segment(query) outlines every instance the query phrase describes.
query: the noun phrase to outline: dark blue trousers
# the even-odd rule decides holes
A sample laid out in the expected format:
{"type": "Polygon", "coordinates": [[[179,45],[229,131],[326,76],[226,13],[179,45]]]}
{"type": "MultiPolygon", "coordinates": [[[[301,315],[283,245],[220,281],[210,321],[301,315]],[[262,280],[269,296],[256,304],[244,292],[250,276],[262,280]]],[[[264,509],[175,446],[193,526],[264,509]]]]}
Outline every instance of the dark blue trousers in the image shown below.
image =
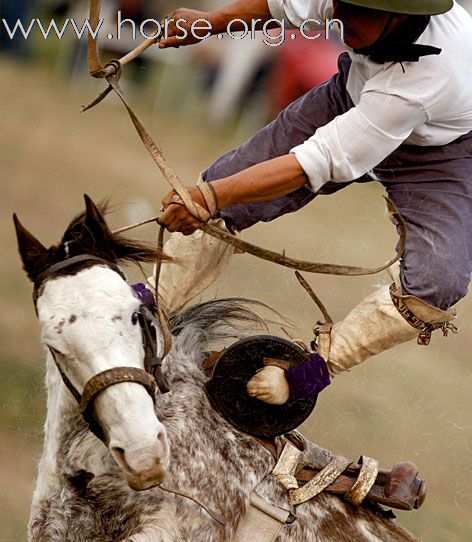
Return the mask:
{"type": "MultiPolygon", "coordinates": [[[[414,295],[436,307],[446,310],[466,295],[472,271],[472,132],[445,146],[429,147],[402,145],[373,170],[379,178],[407,224],[406,248],[401,264],[401,279],[404,293],[414,295]]],[[[351,108],[353,104],[346,90],[346,84],[351,61],[345,52],[340,56],[338,73],[328,82],[312,90],[286,108],[274,121],[254,135],[250,140],[220,157],[204,173],[203,178],[208,181],[224,178],[260,162],[286,154],[295,146],[302,143],[315,133],[317,129],[351,108]]],[[[310,202],[318,195],[325,195],[333,193],[351,183],[328,183],[316,194],[306,187],[280,198],[267,202],[234,205],[221,210],[221,216],[240,231],[260,221],[270,221],[287,213],[296,211],[310,202]]],[[[366,182],[370,178],[364,177],[353,182],[366,182]]]]}

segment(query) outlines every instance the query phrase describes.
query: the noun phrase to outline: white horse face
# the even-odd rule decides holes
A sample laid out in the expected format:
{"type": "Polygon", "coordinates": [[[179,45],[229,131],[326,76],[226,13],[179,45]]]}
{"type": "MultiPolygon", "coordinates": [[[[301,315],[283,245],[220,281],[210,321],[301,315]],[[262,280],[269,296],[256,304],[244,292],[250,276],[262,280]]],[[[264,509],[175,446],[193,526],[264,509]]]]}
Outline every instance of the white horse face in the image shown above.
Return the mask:
{"type": "MultiPolygon", "coordinates": [[[[43,343],[53,351],[58,363],[76,389],[82,394],[85,385],[90,378],[108,369],[124,366],[144,369],[144,354],[142,334],[137,318],[140,303],[124,280],[114,270],[101,266],[93,266],[74,275],[60,277],[47,281],[37,303],[38,315],[43,343]]],[[[144,387],[136,383],[118,383],[100,392],[94,402],[95,416],[104,433],[110,450],[122,470],[130,487],[136,490],[148,489],[163,481],[169,456],[169,447],[165,429],[156,416],[152,399],[144,387]]]]}

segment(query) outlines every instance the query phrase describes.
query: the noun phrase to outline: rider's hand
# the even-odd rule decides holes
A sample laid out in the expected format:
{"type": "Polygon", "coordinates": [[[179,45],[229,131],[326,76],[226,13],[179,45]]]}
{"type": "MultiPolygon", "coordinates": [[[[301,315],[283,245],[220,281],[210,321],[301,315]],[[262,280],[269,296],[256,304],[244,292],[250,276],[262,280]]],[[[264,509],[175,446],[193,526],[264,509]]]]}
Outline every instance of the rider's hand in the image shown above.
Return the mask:
{"type": "MultiPolygon", "coordinates": [[[[179,203],[173,203],[172,200],[175,195],[176,197],[176,193],[173,189],[162,201],[162,203],[164,210],[158,221],[159,224],[165,226],[169,232],[180,232],[185,235],[190,235],[198,229],[200,229],[201,223],[188,212],[185,206],[179,203]]],[[[193,200],[206,210],[207,206],[199,189],[196,186],[188,188],[188,191],[193,200]]]]}
{"type": "Polygon", "coordinates": [[[247,384],[247,390],[249,395],[269,404],[281,405],[287,402],[290,397],[290,391],[289,384],[285,376],[284,370],[275,366],[267,366],[257,372],[247,384]]]}
{"type": "Polygon", "coordinates": [[[199,11],[186,8],[180,8],[167,15],[163,21],[163,36],[159,44],[159,48],[178,47],[182,45],[188,45],[197,43],[211,31],[210,25],[202,21],[196,24],[192,31],[192,26],[198,19],[203,19],[211,24],[210,16],[210,12],[199,11]],[[196,30],[196,27],[201,27],[201,30],[196,30]]]}

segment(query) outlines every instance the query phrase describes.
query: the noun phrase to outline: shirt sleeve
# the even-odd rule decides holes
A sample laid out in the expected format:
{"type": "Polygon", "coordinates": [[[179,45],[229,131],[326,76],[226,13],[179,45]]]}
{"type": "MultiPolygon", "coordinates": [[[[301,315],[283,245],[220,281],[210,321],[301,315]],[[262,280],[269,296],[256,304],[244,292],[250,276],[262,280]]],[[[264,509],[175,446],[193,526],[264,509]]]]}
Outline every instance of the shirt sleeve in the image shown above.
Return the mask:
{"type": "Polygon", "coordinates": [[[269,10],[273,18],[286,21],[291,28],[298,28],[306,21],[311,20],[311,24],[306,24],[306,30],[318,30],[320,26],[324,26],[325,21],[332,16],[333,9],[332,0],[268,0],[268,4],[269,10]],[[319,21],[318,25],[315,21],[319,21]]]}
{"type": "Polygon", "coordinates": [[[398,95],[384,93],[377,91],[368,91],[362,94],[359,104],[342,115],[338,116],[326,125],[318,129],[315,134],[302,144],[291,149],[308,177],[312,190],[316,192],[329,181],[340,182],[347,182],[357,179],[375,167],[405,141],[414,129],[427,121],[427,115],[422,104],[398,95]]]}

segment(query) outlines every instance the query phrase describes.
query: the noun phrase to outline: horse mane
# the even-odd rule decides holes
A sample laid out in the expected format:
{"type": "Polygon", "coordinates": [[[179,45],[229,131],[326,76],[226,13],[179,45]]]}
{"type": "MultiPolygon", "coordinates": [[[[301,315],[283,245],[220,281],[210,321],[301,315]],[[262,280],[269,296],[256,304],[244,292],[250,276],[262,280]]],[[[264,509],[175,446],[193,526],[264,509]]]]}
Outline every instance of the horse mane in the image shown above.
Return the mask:
{"type": "Polygon", "coordinates": [[[156,247],[141,241],[126,238],[119,234],[113,234],[102,217],[110,213],[110,207],[107,199],[97,204],[98,214],[96,218],[100,229],[95,222],[90,222],[88,211],[83,211],[71,220],[59,244],[50,248],[58,252],[68,252],[61,257],[70,257],[82,253],[90,253],[110,260],[116,263],[129,262],[133,263],[144,262],[152,262],[156,260],[156,247]]]}
{"type": "Polygon", "coordinates": [[[189,352],[199,355],[203,352],[213,343],[220,343],[225,340],[242,338],[256,329],[263,333],[268,333],[268,324],[280,324],[283,317],[268,305],[254,300],[237,297],[207,301],[182,310],[170,317],[171,331],[180,347],[189,352]],[[258,308],[270,313],[273,317],[264,318],[255,312],[258,308]]]}

